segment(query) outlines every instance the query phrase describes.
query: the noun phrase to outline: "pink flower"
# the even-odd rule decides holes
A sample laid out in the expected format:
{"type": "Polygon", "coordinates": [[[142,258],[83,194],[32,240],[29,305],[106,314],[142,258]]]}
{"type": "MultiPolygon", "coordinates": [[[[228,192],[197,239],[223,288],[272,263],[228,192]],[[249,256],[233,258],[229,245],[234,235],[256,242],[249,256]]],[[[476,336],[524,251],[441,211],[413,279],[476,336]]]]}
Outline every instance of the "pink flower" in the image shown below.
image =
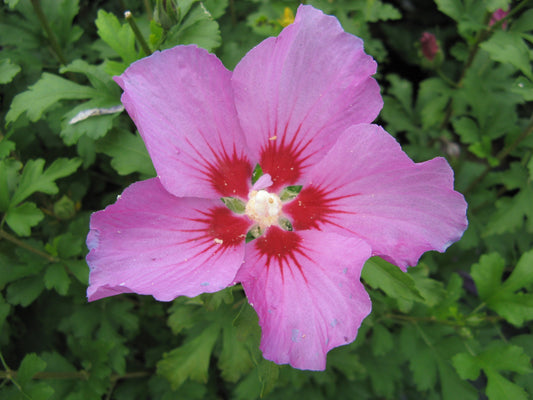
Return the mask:
{"type": "MultiPolygon", "coordinates": [[[[497,22],[504,18],[509,14],[509,10],[506,11],[500,8],[493,13],[489,22],[489,26],[493,25],[497,22]]],[[[502,29],[506,29],[507,25],[507,21],[502,24],[502,29]]]]}
{"type": "Polygon", "coordinates": [[[418,164],[409,159],[396,141],[379,126],[369,124],[379,114],[382,104],[378,83],[370,76],[376,72],[376,62],[364,53],[362,40],[344,32],[336,19],[308,6],[300,6],[294,23],[285,28],[277,38],[268,38],[249,52],[231,73],[216,57],[194,46],[182,46],[156,53],[131,65],[116,81],[125,90],[121,99],[143,138],[159,176],[128,186],[116,203],[92,215],[87,260],[91,268],[88,295],[90,301],[123,293],[149,294],[162,301],[216,291],[240,282],[249,300],[257,312],[262,330],[261,348],[266,359],[303,369],[324,370],[328,350],[354,341],[360,324],[371,310],[371,302],[359,278],[364,262],[372,255],[379,255],[402,268],[416,264],[422,253],[429,250],[443,251],[461,236],[467,225],[464,197],[453,190],[453,171],[442,157],[418,164]],[[303,186],[295,198],[285,198],[284,189],[296,185],[303,186]],[[252,170],[258,163],[265,174],[252,186],[252,170]],[[220,199],[234,198],[233,212],[220,199]],[[246,236],[261,231],[262,235],[247,243],[246,236]]]}
{"type": "Polygon", "coordinates": [[[435,57],[439,50],[439,46],[437,42],[436,38],[434,34],[428,32],[424,32],[421,37],[420,40],[422,53],[425,58],[430,61],[433,61],[435,57]]]}

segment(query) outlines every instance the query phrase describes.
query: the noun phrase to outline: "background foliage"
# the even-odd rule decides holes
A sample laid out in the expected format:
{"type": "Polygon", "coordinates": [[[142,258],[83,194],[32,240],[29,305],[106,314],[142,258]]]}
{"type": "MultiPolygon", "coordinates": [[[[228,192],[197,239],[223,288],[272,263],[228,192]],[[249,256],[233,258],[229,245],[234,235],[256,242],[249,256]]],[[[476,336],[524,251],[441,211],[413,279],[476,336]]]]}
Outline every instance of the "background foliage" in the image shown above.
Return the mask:
{"type": "Polygon", "coordinates": [[[111,203],[126,185],[155,173],[135,127],[120,107],[120,90],[111,77],[153,50],[191,42],[216,53],[230,70],[253,45],[290,23],[299,2],[291,0],[179,0],[175,9],[171,1],[5,0],[0,9],[0,229],[0,398],[5,399],[257,399],[292,399],[296,395],[310,399],[528,399],[533,391],[533,331],[533,183],[533,74],[532,70],[533,14],[530,1],[488,0],[318,0],[306,2],[337,16],[346,30],[365,39],[366,50],[379,61],[378,78],[386,104],[378,120],[417,162],[444,154],[456,172],[456,188],[468,198],[470,226],[462,239],[444,254],[428,253],[407,274],[377,258],[369,260],[362,275],[373,300],[373,313],[365,320],[356,343],[330,351],[326,372],[305,372],[264,361],[258,348],[260,332],[255,314],[238,287],[192,299],[180,298],[171,303],[158,303],[150,297],[123,295],[88,304],[85,295],[88,274],[85,241],[90,213],[111,203]],[[432,62],[422,56],[419,40],[425,30],[436,35],[441,48],[432,62]],[[511,11],[505,18],[491,25],[491,16],[498,8],[511,11]],[[125,20],[124,10],[130,10],[133,16],[125,20]]]}

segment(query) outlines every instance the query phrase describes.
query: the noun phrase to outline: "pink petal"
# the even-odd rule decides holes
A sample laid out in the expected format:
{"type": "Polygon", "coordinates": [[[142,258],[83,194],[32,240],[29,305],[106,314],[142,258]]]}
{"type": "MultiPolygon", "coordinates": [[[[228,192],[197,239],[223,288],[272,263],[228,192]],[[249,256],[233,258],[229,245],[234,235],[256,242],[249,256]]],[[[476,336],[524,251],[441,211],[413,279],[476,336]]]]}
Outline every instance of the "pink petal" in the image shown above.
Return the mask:
{"type": "Polygon", "coordinates": [[[363,265],[370,255],[370,249],[367,244],[354,238],[314,231],[288,232],[274,226],[270,228],[265,235],[248,244],[245,263],[238,274],[237,280],[241,281],[249,301],[257,311],[262,329],[261,349],[265,358],[280,364],[288,363],[295,368],[315,370],[324,370],[326,365],[326,353],[332,348],[353,342],[362,321],[371,311],[371,302],[359,279],[363,265]]]}
{"type": "Polygon", "coordinates": [[[124,91],[122,101],[142,136],[163,185],[168,191],[177,196],[193,196],[211,198],[218,198],[222,196],[248,196],[252,168],[245,144],[245,140],[236,115],[230,79],[231,74],[216,57],[195,46],[178,46],[155,54],[134,63],[120,76],[114,78],[124,91]]]}
{"type": "Polygon", "coordinates": [[[238,114],[254,159],[259,159],[263,171],[270,174],[274,182],[273,190],[298,182],[305,169],[317,162],[334,143],[339,133],[349,126],[357,123],[373,121],[380,111],[382,103],[378,84],[370,76],[376,72],[376,64],[372,58],[364,53],[362,40],[344,32],[337,19],[309,6],[299,6],[294,24],[286,27],[278,37],[265,40],[247,54],[236,67],[232,77],[238,114]]]}
{"type": "Polygon", "coordinates": [[[294,230],[317,229],[351,235],[355,235],[370,244],[374,255],[379,255],[404,269],[410,265],[416,265],[421,254],[429,250],[443,251],[454,242],[460,239],[467,226],[466,211],[467,205],[462,195],[453,190],[453,172],[445,159],[439,158],[416,164],[403,152],[395,139],[377,125],[362,124],[351,128],[344,132],[326,157],[309,172],[308,181],[298,196],[282,210],[292,218],[294,230]]]}
{"type": "Polygon", "coordinates": [[[155,177],[129,186],[114,204],[92,215],[89,235],[87,241],[90,252],[86,258],[91,269],[88,296],[90,301],[119,294],[132,292],[153,295],[157,300],[169,301],[181,295],[192,297],[205,292],[215,292],[231,284],[244,258],[244,239],[250,223],[244,218],[237,217],[215,200],[192,198],[177,198],[167,192],[155,177]]]}

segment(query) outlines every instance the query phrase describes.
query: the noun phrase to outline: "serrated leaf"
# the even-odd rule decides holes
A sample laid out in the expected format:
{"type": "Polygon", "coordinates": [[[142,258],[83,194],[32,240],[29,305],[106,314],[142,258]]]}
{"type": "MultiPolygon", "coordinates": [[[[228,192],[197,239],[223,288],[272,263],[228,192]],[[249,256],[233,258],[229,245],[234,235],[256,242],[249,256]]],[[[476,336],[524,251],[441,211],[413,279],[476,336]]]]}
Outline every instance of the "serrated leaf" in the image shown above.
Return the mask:
{"type": "Polygon", "coordinates": [[[453,357],[452,362],[454,367],[458,373],[461,378],[465,380],[476,380],[480,373],[481,369],[476,359],[473,355],[466,353],[459,353],[453,357]]]}
{"type": "Polygon", "coordinates": [[[533,250],[531,250],[523,254],[519,260],[512,273],[505,281],[502,286],[502,289],[508,291],[515,291],[524,288],[530,288],[533,283],[533,250]]]}
{"type": "Polygon", "coordinates": [[[280,366],[270,361],[263,359],[259,364],[257,368],[260,382],[262,386],[261,391],[261,397],[263,397],[272,391],[275,387],[278,381],[280,370],[280,366]]]}
{"type": "Polygon", "coordinates": [[[506,281],[502,284],[501,280],[505,266],[504,260],[497,254],[485,255],[481,257],[480,262],[472,267],[472,276],[478,289],[480,298],[486,302],[488,307],[496,312],[511,323],[517,326],[521,326],[527,321],[533,319],[533,294],[520,292],[516,292],[521,289],[530,287],[533,282],[533,277],[531,271],[531,262],[533,258],[533,250],[524,254],[519,261],[515,269],[506,281]]]}
{"type": "Polygon", "coordinates": [[[478,400],[479,397],[477,391],[469,382],[464,379],[460,379],[460,378],[452,366],[451,366],[449,361],[439,361],[438,364],[440,383],[442,396],[442,400],[478,400]]]}
{"type": "Polygon", "coordinates": [[[26,307],[32,303],[41,293],[44,289],[44,284],[41,276],[34,276],[32,277],[24,278],[10,284],[7,289],[7,294],[6,298],[9,303],[13,305],[21,305],[22,307],[26,307]]]}
{"type": "Polygon", "coordinates": [[[21,363],[17,372],[17,380],[19,384],[24,385],[30,381],[36,373],[44,371],[46,367],[46,362],[40,358],[34,353],[30,353],[25,356],[21,363]]]}
{"type": "Polygon", "coordinates": [[[98,141],[96,145],[97,151],[101,152],[112,157],[111,165],[120,175],[126,175],[134,172],[138,172],[150,176],[155,176],[155,170],[147,151],[143,141],[139,135],[134,135],[129,132],[122,130],[117,130],[111,132],[105,137],[98,141]]]}
{"type": "MultiPolygon", "coordinates": [[[[18,177],[18,172],[22,167],[22,163],[16,160],[10,159],[0,160],[0,212],[5,212],[8,210],[10,203],[10,198],[15,189],[17,183],[18,177]]],[[[6,142],[4,140],[2,143],[6,142]]]]}
{"type": "Polygon", "coordinates": [[[48,290],[55,289],[57,293],[63,296],[67,294],[70,283],[70,279],[64,268],[61,264],[57,263],[51,265],[48,267],[44,276],[44,282],[45,286],[48,290]]]}
{"type": "Polygon", "coordinates": [[[211,51],[219,46],[221,42],[221,38],[218,23],[214,20],[209,12],[202,3],[199,3],[188,12],[185,18],[181,23],[170,30],[166,42],[165,40],[164,48],[172,47],[178,44],[194,44],[209,51],[211,51]]]}
{"type": "Polygon", "coordinates": [[[453,19],[457,21],[460,19],[464,11],[463,6],[461,0],[435,0],[435,4],[436,3],[439,10],[453,19]]]}
{"type": "Polygon", "coordinates": [[[374,355],[379,356],[384,355],[391,351],[394,345],[393,335],[383,325],[379,325],[374,326],[372,332],[372,350],[374,355]]]}
{"type": "Polygon", "coordinates": [[[219,333],[220,327],[217,323],[210,326],[206,326],[201,334],[183,344],[183,345],[165,354],[162,360],[157,363],[157,373],[163,376],[170,382],[173,389],[176,389],[188,379],[191,379],[200,382],[206,382],[208,377],[208,368],[212,350],[219,333]]]}
{"type": "Polygon", "coordinates": [[[28,90],[17,95],[13,100],[6,116],[6,122],[11,123],[15,122],[21,114],[26,113],[31,121],[37,121],[42,115],[46,111],[61,100],[88,99],[96,96],[100,93],[93,88],[88,86],[83,86],[53,74],[44,72],[37,82],[28,88],[28,90]]]}
{"type": "Polygon", "coordinates": [[[495,61],[503,63],[509,63],[517,68],[530,79],[533,79],[533,75],[532,71],[528,45],[523,40],[519,33],[506,31],[497,31],[491,38],[480,45],[481,48],[489,53],[491,58],[495,61]]]}
{"type": "Polygon", "coordinates": [[[483,300],[487,299],[499,289],[501,285],[501,279],[505,265],[504,259],[497,253],[495,253],[481,256],[479,263],[472,266],[471,274],[477,288],[479,296],[483,300]]]}
{"type": "Polygon", "coordinates": [[[81,164],[81,160],[75,159],[57,158],[43,173],[43,168],[45,163],[44,159],[30,160],[26,163],[18,186],[11,200],[11,205],[17,205],[35,192],[42,192],[48,194],[56,194],[59,190],[54,180],[70,175],[76,171],[81,164]]]}
{"type": "Polygon", "coordinates": [[[0,160],[3,159],[9,155],[15,148],[16,147],[15,142],[5,139],[7,138],[4,138],[0,139],[0,160]]]}
{"type": "Polygon", "coordinates": [[[486,371],[487,379],[488,381],[486,391],[487,397],[491,400],[507,400],[511,399],[516,400],[527,400],[528,396],[524,389],[509,380],[505,378],[500,374],[496,372],[492,371],[486,371]]]}
{"type": "Polygon", "coordinates": [[[370,259],[366,262],[362,272],[362,277],[368,284],[374,288],[378,288],[382,290],[388,295],[397,299],[413,300],[420,301],[424,299],[415,286],[413,278],[407,274],[403,272],[397,267],[377,257],[370,259]]]}
{"type": "Polygon", "coordinates": [[[5,216],[5,220],[9,227],[19,236],[29,236],[31,233],[31,228],[39,223],[44,218],[44,214],[37,207],[33,202],[26,202],[14,207],[9,208],[5,216]]]}
{"type": "Polygon", "coordinates": [[[68,65],[61,68],[60,73],[70,72],[81,73],[87,77],[94,88],[98,90],[101,95],[108,94],[109,96],[116,97],[117,102],[119,100],[120,92],[119,86],[115,83],[110,75],[105,72],[102,65],[98,66],[90,64],[84,60],[78,59],[68,65]]]}
{"type": "Polygon", "coordinates": [[[97,28],[97,32],[101,39],[111,47],[122,59],[126,65],[128,65],[137,60],[138,56],[135,46],[135,36],[129,24],[121,24],[116,16],[103,10],[99,10],[95,22],[97,28]]]}
{"type": "Polygon", "coordinates": [[[526,184],[519,192],[512,197],[501,197],[496,203],[496,212],[490,218],[483,236],[486,236],[508,232],[513,232],[522,227],[526,217],[528,220],[529,227],[533,227],[533,207],[531,207],[531,200],[533,197],[533,190],[530,184],[526,184]]]}
{"type": "Polygon", "coordinates": [[[89,284],[88,283],[89,269],[85,260],[69,260],[64,262],[64,264],[73,275],[77,278],[79,282],[85,285],[89,284]]]}
{"type": "Polygon", "coordinates": [[[12,63],[10,59],[0,60],[0,84],[5,84],[11,82],[16,75],[20,72],[21,68],[19,65],[12,63]]]}
{"type": "Polygon", "coordinates": [[[252,369],[253,363],[246,345],[245,342],[239,340],[237,334],[237,330],[228,315],[224,322],[222,334],[222,350],[219,357],[218,366],[221,371],[221,375],[225,381],[232,382],[236,382],[245,374],[252,369]]]}
{"type": "Polygon", "coordinates": [[[479,129],[475,121],[468,117],[461,117],[452,121],[452,124],[456,133],[461,137],[463,143],[469,144],[474,143],[478,141],[480,137],[479,129]]]}
{"type": "Polygon", "coordinates": [[[390,4],[383,3],[380,1],[373,1],[371,2],[367,2],[364,9],[365,13],[365,20],[369,22],[373,22],[389,20],[396,20],[401,18],[401,14],[398,9],[390,4]]]}
{"type": "Polygon", "coordinates": [[[430,78],[421,82],[417,100],[417,110],[422,122],[422,127],[425,129],[436,126],[441,123],[444,117],[446,107],[451,97],[451,91],[447,84],[440,78],[430,78]]]}
{"type": "Polygon", "coordinates": [[[510,371],[522,374],[531,373],[533,370],[530,364],[530,358],[524,352],[523,348],[516,346],[496,341],[489,344],[484,351],[478,355],[474,355],[467,353],[459,353],[453,357],[452,362],[460,376],[464,379],[476,380],[479,375],[480,369],[483,369],[488,379],[486,393],[490,400],[524,399],[527,397],[520,397],[524,394],[523,389],[509,381],[500,374],[500,371],[510,371]]]}

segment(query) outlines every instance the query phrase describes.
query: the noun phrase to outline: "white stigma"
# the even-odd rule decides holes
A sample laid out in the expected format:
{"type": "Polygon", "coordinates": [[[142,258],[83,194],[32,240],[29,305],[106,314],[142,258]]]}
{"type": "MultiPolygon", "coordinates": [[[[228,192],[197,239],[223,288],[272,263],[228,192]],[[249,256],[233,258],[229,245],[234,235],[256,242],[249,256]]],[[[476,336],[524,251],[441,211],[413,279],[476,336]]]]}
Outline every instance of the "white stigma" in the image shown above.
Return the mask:
{"type": "Polygon", "coordinates": [[[265,228],[277,223],[279,217],[281,213],[282,207],[280,198],[275,194],[270,193],[265,190],[261,190],[257,191],[253,190],[249,193],[249,200],[246,206],[245,212],[248,217],[259,224],[261,228],[265,228]]]}

